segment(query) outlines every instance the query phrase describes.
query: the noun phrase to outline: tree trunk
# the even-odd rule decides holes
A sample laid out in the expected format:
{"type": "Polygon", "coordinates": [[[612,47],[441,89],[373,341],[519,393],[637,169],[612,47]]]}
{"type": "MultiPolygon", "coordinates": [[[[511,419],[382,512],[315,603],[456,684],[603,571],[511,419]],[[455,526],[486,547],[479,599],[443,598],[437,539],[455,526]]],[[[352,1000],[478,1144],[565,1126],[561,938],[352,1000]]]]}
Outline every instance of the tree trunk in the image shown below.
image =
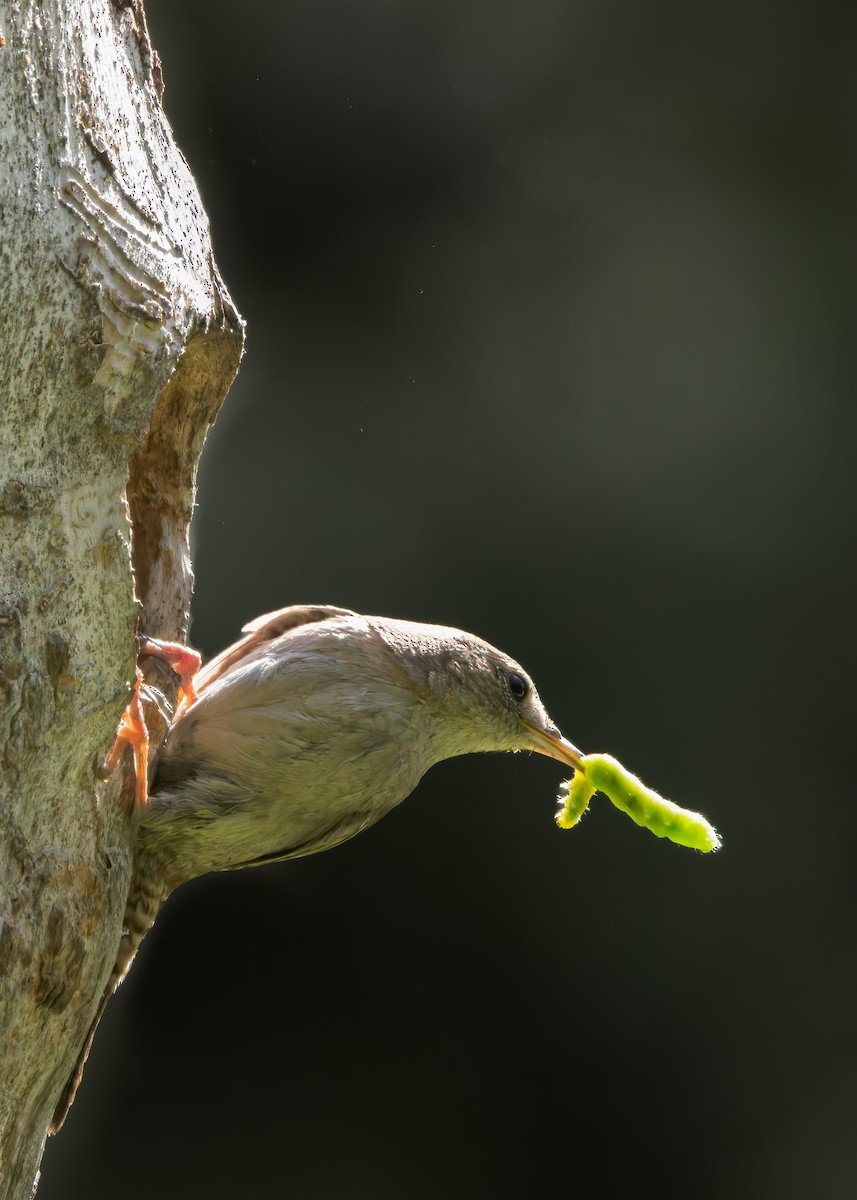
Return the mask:
{"type": "Polygon", "coordinates": [[[136,625],[155,637],[184,638],[192,585],[187,539],[198,453],[241,360],[243,327],[213,263],[207,221],[193,180],[162,113],[160,64],[150,45],[140,0],[0,0],[0,215],[0,367],[4,389],[0,411],[0,1115],[0,1197],[30,1196],[54,1105],[75,1063],[114,961],[129,881],[133,826],[123,815],[118,777],[102,784],[96,770],[113,738],[134,675],[136,625]]]}

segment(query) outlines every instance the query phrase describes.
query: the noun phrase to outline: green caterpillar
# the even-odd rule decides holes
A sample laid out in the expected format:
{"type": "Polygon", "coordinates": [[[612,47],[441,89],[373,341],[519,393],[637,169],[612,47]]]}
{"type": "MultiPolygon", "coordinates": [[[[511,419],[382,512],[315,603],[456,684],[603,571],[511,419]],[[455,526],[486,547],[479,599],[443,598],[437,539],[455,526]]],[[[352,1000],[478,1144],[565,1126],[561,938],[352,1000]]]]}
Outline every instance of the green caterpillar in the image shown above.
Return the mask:
{"type": "Polygon", "coordinates": [[[705,852],[717,850],[722,843],[717,832],[702,815],[682,808],[648,788],[611,756],[602,754],[583,756],[573,779],[564,784],[559,798],[561,806],[555,819],[561,828],[571,828],[580,820],[596,790],[605,793],[613,804],[628,815],[639,825],[647,828],[657,836],[705,852]]]}
{"type": "Polygon", "coordinates": [[[581,770],[577,770],[572,779],[563,783],[558,798],[562,805],[556,815],[556,822],[561,828],[566,829],[572,828],[580,819],[588,808],[589,802],[596,790],[581,770]]]}

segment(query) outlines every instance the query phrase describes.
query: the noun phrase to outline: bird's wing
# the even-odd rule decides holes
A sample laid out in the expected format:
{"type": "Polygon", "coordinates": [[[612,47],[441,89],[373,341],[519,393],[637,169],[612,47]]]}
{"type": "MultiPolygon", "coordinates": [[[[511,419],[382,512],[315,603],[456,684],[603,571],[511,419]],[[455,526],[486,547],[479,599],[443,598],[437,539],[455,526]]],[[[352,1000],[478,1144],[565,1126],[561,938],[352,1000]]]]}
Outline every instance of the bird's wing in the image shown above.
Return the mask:
{"type": "Polygon", "coordinates": [[[293,605],[258,617],[244,626],[242,630],[247,636],[232,645],[207,663],[194,678],[195,689],[198,694],[256,650],[286,633],[301,626],[337,617],[358,615],[350,610],[333,606],[321,605],[293,605]]]}
{"type": "Polygon", "coordinates": [[[296,627],[340,616],[356,616],[357,614],[351,610],[329,605],[293,605],[257,617],[242,627],[242,632],[263,635],[261,640],[271,640],[296,627]]]}
{"type": "Polygon", "coordinates": [[[343,818],[333,821],[329,824],[320,826],[311,836],[306,838],[301,844],[230,864],[229,870],[253,867],[302,857],[335,847],[348,840],[376,821],[381,814],[381,809],[369,815],[363,812],[350,813],[343,818]]]}

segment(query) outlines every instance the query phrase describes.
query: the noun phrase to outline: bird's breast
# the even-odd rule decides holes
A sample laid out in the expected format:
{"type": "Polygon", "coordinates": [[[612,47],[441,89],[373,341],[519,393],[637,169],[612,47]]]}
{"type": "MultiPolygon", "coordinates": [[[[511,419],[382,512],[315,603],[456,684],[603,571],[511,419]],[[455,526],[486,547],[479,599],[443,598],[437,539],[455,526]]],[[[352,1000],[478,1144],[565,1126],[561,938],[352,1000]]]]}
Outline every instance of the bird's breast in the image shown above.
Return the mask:
{"type": "Polygon", "coordinates": [[[165,849],[180,863],[182,877],[329,848],[369,826],[408,796],[434,759],[418,696],[397,683],[333,669],[327,662],[321,670],[280,674],[277,688],[265,674],[245,680],[241,688],[212,688],[175,724],[164,750],[142,836],[165,849]]]}

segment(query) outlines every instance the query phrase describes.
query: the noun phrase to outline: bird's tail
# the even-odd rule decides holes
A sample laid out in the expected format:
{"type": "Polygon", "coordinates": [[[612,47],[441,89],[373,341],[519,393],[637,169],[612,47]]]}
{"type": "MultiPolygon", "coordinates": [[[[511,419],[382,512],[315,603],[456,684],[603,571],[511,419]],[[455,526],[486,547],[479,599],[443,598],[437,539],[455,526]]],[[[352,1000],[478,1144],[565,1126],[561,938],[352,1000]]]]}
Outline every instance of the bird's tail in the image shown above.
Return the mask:
{"type": "Polygon", "coordinates": [[[64,1088],[55,1109],[49,1132],[54,1135],[62,1126],[74,1101],[100,1020],[113,993],[125,977],[142,940],[151,927],[168,892],[157,874],[141,871],[139,862],[135,867],[123,920],[123,930],[114,966],[73,1072],[64,1088]]]}

